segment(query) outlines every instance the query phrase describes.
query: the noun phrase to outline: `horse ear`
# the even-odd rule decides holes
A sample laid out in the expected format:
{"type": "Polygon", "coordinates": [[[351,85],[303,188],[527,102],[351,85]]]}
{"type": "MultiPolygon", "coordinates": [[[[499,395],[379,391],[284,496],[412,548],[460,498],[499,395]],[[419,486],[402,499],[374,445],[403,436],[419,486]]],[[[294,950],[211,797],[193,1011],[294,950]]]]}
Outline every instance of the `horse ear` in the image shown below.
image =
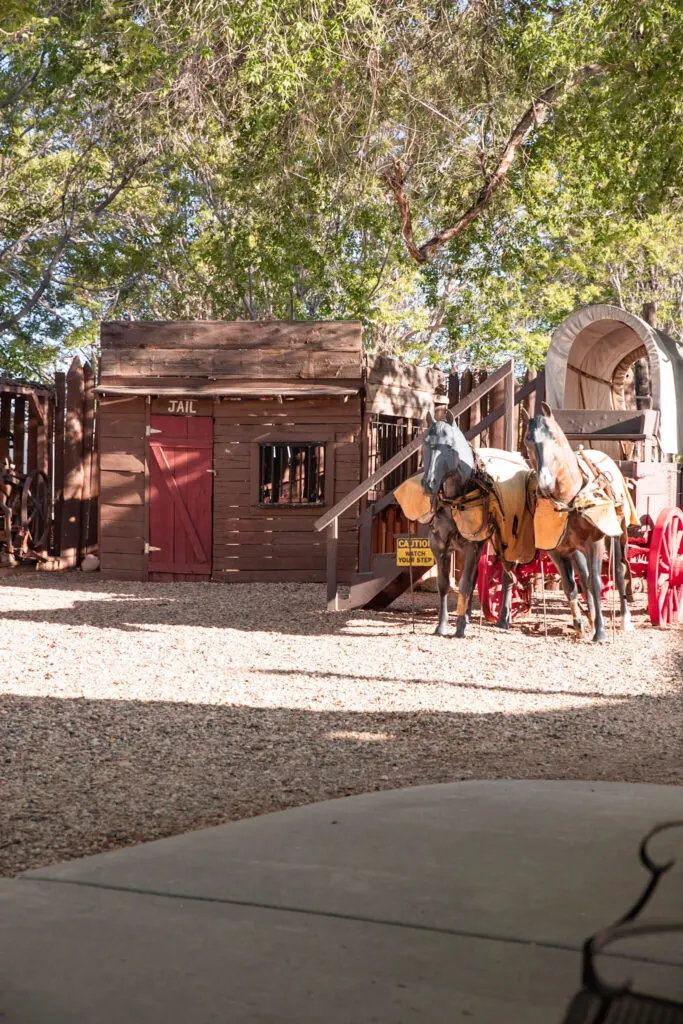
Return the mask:
{"type": "Polygon", "coordinates": [[[450,409],[447,409],[444,417],[445,421],[452,425],[454,424],[455,420],[454,416],[450,409]]]}
{"type": "Polygon", "coordinates": [[[430,428],[434,421],[433,415],[428,411],[426,415],[426,420],[428,428],[429,426],[430,428]]]}
{"type": "Polygon", "coordinates": [[[531,418],[528,412],[525,407],[520,405],[520,418],[523,424],[526,426],[529,424],[531,418]]]}
{"type": "Polygon", "coordinates": [[[543,413],[546,417],[552,417],[553,413],[551,407],[544,400],[541,404],[541,409],[543,413]]]}

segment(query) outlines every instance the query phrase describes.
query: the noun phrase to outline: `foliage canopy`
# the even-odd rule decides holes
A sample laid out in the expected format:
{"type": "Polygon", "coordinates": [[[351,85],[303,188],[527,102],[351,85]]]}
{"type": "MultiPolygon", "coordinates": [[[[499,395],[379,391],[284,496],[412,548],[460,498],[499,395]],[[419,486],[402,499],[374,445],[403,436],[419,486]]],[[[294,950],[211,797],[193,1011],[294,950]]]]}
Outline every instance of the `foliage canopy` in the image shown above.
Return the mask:
{"type": "Polygon", "coordinates": [[[683,305],[680,174],[683,157],[683,11],[677,0],[440,0],[373,0],[52,0],[12,0],[3,18],[0,43],[0,359],[3,370],[40,373],[62,349],[95,344],[100,318],[354,317],[365,321],[367,343],[418,358],[495,361],[509,351],[528,361],[540,361],[552,326],[581,302],[608,299],[634,308],[654,298],[664,327],[680,334],[683,305]]]}

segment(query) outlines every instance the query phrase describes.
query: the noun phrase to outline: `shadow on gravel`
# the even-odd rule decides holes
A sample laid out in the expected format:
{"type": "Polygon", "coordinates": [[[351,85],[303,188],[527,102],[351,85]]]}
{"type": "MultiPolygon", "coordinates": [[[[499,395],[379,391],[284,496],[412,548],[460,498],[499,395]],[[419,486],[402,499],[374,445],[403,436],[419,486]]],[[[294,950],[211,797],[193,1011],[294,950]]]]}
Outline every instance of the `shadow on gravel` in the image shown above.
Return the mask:
{"type": "MultiPolygon", "coordinates": [[[[408,629],[413,616],[418,624],[436,623],[438,596],[431,593],[418,593],[411,611],[409,595],[404,595],[391,610],[328,614],[325,607],[323,585],[185,583],[175,584],[102,582],[97,576],[79,573],[43,574],[5,578],[6,592],[0,580],[0,620],[120,630],[124,632],[137,632],[157,626],[173,625],[246,631],[263,630],[291,635],[322,636],[347,633],[358,618],[395,627],[398,621],[408,629]],[[14,609],[8,596],[10,587],[47,593],[51,591],[76,594],[85,591],[93,595],[84,600],[76,597],[68,606],[54,608],[14,609]],[[244,601],[245,587],[252,599],[244,601]],[[254,592],[260,596],[258,602],[253,599],[254,592]]],[[[548,637],[575,638],[564,597],[558,593],[548,596],[548,637]]],[[[517,621],[513,627],[534,638],[543,634],[542,607],[538,601],[529,618],[517,621]]],[[[632,610],[635,627],[650,626],[644,606],[637,605],[632,610]]],[[[480,625],[476,609],[469,631],[493,628],[486,622],[480,625]]],[[[375,637],[378,631],[352,628],[352,636],[375,637]]],[[[455,624],[455,595],[450,595],[451,627],[455,624]]]]}
{"type": "Polygon", "coordinates": [[[683,693],[664,697],[637,696],[593,707],[531,714],[414,712],[410,713],[359,713],[152,702],[20,697],[7,695],[0,699],[0,873],[11,874],[27,868],[324,799],[371,791],[474,778],[523,778],[611,780],[683,784],[683,693]]]}

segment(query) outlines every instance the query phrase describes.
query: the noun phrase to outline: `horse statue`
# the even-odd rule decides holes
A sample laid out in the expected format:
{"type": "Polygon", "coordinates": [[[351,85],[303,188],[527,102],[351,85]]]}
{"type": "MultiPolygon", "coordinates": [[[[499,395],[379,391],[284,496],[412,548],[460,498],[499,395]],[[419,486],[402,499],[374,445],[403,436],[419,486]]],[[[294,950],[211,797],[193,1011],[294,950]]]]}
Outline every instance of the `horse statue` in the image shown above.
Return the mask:
{"type": "Polygon", "coordinates": [[[630,574],[627,560],[628,526],[639,523],[623,476],[614,461],[600,451],[574,451],[546,402],[541,405],[542,413],[531,418],[526,413],[527,427],[525,443],[530,463],[536,472],[537,501],[534,519],[536,547],[546,551],[558,570],[564,592],[569,602],[574,627],[580,637],[584,635],[584,623],[579,604],[579,593],[574,568],[578,573],[586,599],[595,643],[607,639],[601,605],[602,589],[602,568],[606,537],[610,539],[614,554],[615,580],[620,600],[622,629],[633,629],[628,602],[630,594],[630,574]]]}
{"type": "Polygon", "coordinates": [[[536,553],[533,544],[533,521],[528,511],[527,488],[531,472],[519,454],[489,449],[475,452],[455,423],[453,416],[448,410],[442,418],[427,417],[428,428],[423,441],[423,474],[412,478],[396,489],[395,496],[408,518],[429,524],[429,543],[438,569],[439,617],[435,633],[442,636],[449,635],[448,597],[450,557],[455,550],[461,554],[462,570],[458,587],[455,637],[464,637],[471,616],[472,602],[479,560],[486,544],[491,540],[499,555],[503,570],[503,595],[497,626],[503,629],[509,628],[511,616],[512,570],[517,561],[531,561],[536,553]],[[414,497],[416,487],[422,497],[416,502],[414,497]]]}

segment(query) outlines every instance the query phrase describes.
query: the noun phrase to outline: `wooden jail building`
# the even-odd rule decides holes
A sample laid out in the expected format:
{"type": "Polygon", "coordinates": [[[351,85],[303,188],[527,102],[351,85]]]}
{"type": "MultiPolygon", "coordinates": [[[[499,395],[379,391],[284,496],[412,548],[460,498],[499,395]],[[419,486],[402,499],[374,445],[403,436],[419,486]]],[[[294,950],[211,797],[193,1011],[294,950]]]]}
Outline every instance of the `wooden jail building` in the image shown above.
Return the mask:
{"type": "MultiPolygon", "coordinates": [[[[99,447],[99,549],[102,574],[111,579],[163,581],[189,580],[230,582],[279,581],[323,582],[325,578],[325,538],[313,530],[313,521],[413,438],[435,401],[445,401],[445,381],[440,371],[407,366],[387,357],[364,361],[359,322],[196,322],[112,322],[102,324],[97,416],[99,447]]],[[[339,544],[341,582],[357,568],[357,531],[354,513],[341,521],[339,544]]]]}

